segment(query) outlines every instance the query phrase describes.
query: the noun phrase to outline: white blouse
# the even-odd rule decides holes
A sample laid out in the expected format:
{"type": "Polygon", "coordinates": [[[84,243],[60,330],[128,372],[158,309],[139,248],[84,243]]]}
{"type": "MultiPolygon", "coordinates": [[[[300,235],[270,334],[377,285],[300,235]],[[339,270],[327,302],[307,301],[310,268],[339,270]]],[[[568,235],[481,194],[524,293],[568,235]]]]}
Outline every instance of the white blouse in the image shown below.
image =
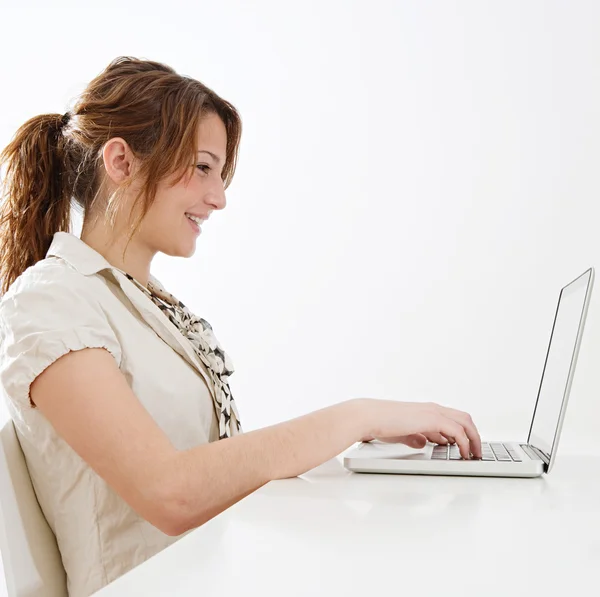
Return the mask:
{"type": "MultiPolygon", "coordinates": [[[[35,377],[63,354],[88,347],[104,347],[112,354],[134,393],[177,449],[183,450],[219,439],[219,424],[215,408],[214,391],[207,369],[195,353],[191,344],[148,297],[100,254],[75,235],[57,231],[45,258],[23,272],[0,301],[0,383],[24,453],[40,505],[56,537],[66,572],[70,597],[87,597],[180,538],[166,535],[141,517],[96,474],[55,431],[47,419],[30,403],[29,388],[35,377]]],[[[159,288],[164,288],[152,274],[149,279],[159,288]]]]}

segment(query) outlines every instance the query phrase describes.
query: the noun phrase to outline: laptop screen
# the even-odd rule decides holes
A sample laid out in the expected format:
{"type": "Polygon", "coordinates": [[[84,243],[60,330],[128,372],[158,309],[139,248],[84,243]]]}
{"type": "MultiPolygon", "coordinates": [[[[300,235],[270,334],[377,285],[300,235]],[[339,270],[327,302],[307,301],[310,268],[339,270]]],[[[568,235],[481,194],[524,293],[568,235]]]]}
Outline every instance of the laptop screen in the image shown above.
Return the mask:
{"type": "Polygon", "coordinates": [[[559,424],[568,399],[568,392],[574,371],[578,347],[583,329],[584,317],[593,278],[593,270],[590,269],[562,289],[560,294],[549,346],[529,436],[528,443],[540,449],[549,459],[558,440],[559,424]]]}

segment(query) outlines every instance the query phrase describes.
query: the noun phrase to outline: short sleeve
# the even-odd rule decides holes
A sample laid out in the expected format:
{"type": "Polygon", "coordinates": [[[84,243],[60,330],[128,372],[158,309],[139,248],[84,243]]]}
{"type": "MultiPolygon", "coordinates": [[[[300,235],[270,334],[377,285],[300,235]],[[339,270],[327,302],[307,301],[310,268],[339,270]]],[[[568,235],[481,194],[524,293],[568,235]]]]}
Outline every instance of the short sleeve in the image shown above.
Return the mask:
{"type": "Polygon", "coordinates": [[[30,386],[37,376],[64,354],[86,348],[106,348],[112,355],[120,367],[122,354],[120,344],[106,314],[98,300],[93,296],[90,282],[83,275],[60,264],[53,265],[37,271],[26,271],[0,300],[0,382],[7,397],[22,408],[31,407],[29,392],[30,386]]]}

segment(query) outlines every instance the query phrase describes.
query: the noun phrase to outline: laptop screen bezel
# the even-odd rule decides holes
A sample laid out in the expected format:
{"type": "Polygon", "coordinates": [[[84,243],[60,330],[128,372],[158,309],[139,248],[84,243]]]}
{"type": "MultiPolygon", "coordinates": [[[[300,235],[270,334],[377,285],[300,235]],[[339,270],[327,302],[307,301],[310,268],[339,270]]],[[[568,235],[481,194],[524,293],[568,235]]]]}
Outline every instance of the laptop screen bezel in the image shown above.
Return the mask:
{"type": "Polygon", "coordinates": [[[545,472],[549,472],[553,465],[557,451],[560,436],[565,415],[581,343],[595,277],[595,269],[591,267],[561,289],[557,305],[549,343],[536,401],[530,427],[527,443],[533,447],[545,464],[545,472]],[[549,454],[546,453],[532,442],[532,433],[547,365],[561,302],[565,290],[570,286],[580,280],[583,276],[589,276],[586,289],[586,294],[578,328],[576,341],[570,364],[558,421],[549,454]]]}

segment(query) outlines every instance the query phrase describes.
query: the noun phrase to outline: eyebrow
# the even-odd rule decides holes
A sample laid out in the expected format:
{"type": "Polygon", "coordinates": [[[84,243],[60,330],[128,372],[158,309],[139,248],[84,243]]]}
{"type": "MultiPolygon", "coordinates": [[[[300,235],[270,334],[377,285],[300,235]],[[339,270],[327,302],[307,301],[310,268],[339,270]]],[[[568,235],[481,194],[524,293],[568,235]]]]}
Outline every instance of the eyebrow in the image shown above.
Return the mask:
{"type": "Polygon", "coordinates": [[[207,150],[200,150],[196,153],[208,153],[215,161],[218,165],[220,162],[220,158],[215,154],[207,150]]]}

